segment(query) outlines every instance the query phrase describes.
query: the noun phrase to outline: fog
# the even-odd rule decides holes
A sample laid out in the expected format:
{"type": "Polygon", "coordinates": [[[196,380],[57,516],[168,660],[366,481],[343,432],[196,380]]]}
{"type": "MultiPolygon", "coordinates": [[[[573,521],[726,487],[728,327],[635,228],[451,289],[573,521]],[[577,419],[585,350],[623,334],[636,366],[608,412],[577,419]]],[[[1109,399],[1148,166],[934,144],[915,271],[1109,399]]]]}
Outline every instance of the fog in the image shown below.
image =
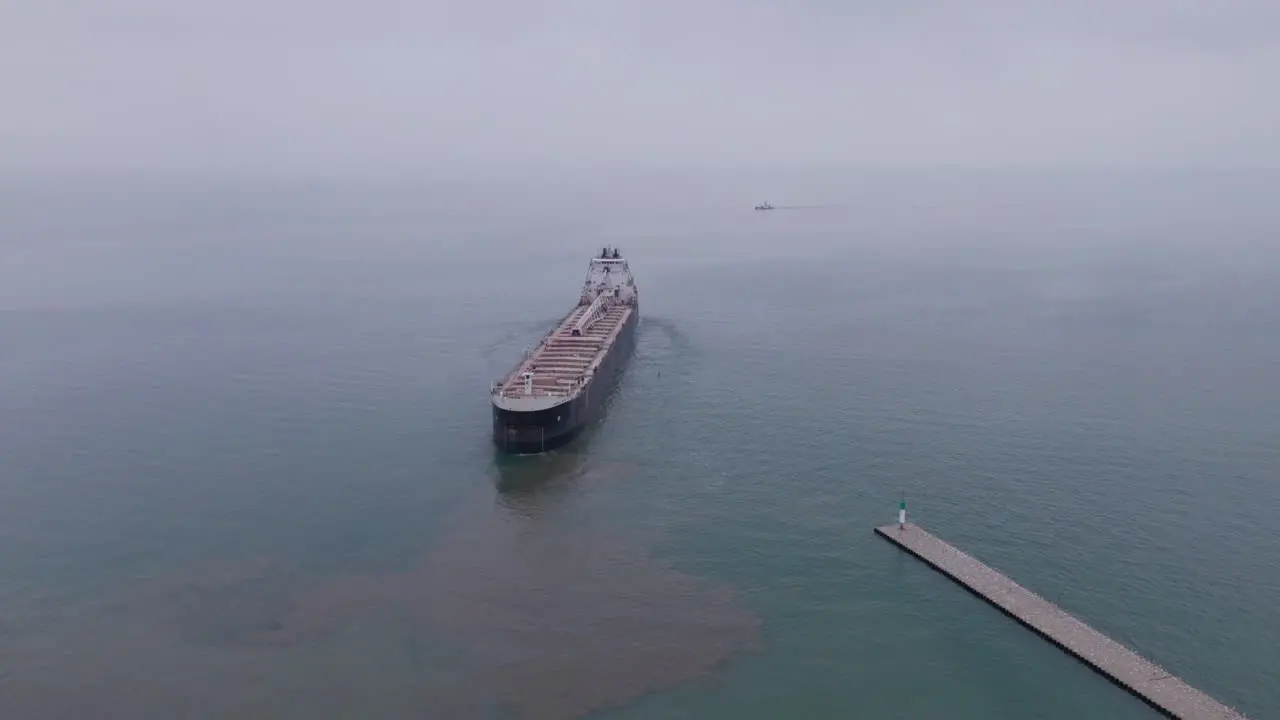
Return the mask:
{"type": "Polygon", "coordinates": [[[366,0],[363,4],[290,0],[14,0],[0,5],[0,170],[107,169],[411,170],[506,165],[577,167],[671,167],[1004,168],[1048,167],[1228,168],[1280,166],[1280,5],[1266,0],[1078,0],[1038,3],[992,0],[970,2],[888,1],[649,0],[640,2],[366,0]]]}

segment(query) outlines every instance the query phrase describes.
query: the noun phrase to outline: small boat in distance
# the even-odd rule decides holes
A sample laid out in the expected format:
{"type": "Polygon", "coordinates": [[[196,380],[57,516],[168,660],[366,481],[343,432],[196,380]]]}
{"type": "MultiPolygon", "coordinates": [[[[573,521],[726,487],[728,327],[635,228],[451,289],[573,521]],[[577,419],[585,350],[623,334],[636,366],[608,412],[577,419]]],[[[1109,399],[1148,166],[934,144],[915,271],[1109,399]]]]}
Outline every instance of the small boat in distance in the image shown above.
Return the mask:
{"type": "Polygon", "coordinates": [[[755,206],[754,210],[771,210],[775,208],[767,202],[763,203],[755,206]]]}

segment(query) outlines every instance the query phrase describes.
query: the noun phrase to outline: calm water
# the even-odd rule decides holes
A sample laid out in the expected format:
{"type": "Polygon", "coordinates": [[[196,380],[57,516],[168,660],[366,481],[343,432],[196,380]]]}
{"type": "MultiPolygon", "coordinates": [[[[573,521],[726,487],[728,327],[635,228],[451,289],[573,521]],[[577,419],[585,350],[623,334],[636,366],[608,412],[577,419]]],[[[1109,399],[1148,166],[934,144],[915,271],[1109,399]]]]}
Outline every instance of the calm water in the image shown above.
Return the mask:
{"type": "Polygon", "coordinates": [[[993,718],[1151,718],[1147,707],[870,533],[892,519],[901,493],[920,522],[1254,718],[1280,713],[1280,208],[1280,176],[787,175],[560,175],[510,180],[285,182],[184,179],[6,183],[0,198],[0,718],[993,718]],[[644,312],[637,349],[605,422],[568,450],[539,459],[497,459],[488,444],[488,385],[573,302],[589,251],[617,242],[637,270],[644,312]],[[752,213],[760,200],[811,207],[752,213]]]}

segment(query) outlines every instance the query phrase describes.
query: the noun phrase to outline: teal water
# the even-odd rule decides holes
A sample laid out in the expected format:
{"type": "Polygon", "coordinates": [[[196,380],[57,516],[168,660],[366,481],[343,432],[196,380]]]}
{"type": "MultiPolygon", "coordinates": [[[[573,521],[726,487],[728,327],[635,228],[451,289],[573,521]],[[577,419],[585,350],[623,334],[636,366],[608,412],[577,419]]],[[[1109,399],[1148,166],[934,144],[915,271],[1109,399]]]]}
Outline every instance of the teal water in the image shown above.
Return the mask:
{"type": "Polygon", "coordinates": [[[1178,176],[623,175],[326,182],[162,180],[6,183],[0,201],[0,717],[703,718],[1150,718],[1155,712],[870,532],[893,518],[902,494],[920,523],[1255,719],[1280,714],[1280,282],[1278,176],[1262,174],[1178,176]],[[501,459],[489,447],[487,386],[573,302],[589,251],[604,242],[622,246],[637,273],[643,312],[638,347],[604,421],[567,450],[543,458],[501,459]],[[817,206],[754,214],[754,203],[817,206]]]}

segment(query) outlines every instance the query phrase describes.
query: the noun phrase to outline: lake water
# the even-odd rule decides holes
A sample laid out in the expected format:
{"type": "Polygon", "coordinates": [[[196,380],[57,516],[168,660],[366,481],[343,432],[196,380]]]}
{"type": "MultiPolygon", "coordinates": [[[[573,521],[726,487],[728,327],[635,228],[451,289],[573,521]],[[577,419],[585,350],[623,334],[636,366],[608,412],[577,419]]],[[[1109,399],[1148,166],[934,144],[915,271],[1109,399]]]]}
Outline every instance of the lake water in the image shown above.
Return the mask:
{"type": "Polygon", "coordinates": [[[1280,175],[790,173],[558,173],[388,180],[154,178],[7,181],[0,190],[0,718],[119,718],[1152,718],[1148,707],[870,532],[893,518],[902,495],[918,522],[1253,718],[1280,716],[1280,204],[1280,175]],[[630,258],[642,296],[639,342],[605,420],[565,450],[538,458],[501,458],[490,448],[488,388],[575,300],[590,252],[616,243],[630,258]]]}

